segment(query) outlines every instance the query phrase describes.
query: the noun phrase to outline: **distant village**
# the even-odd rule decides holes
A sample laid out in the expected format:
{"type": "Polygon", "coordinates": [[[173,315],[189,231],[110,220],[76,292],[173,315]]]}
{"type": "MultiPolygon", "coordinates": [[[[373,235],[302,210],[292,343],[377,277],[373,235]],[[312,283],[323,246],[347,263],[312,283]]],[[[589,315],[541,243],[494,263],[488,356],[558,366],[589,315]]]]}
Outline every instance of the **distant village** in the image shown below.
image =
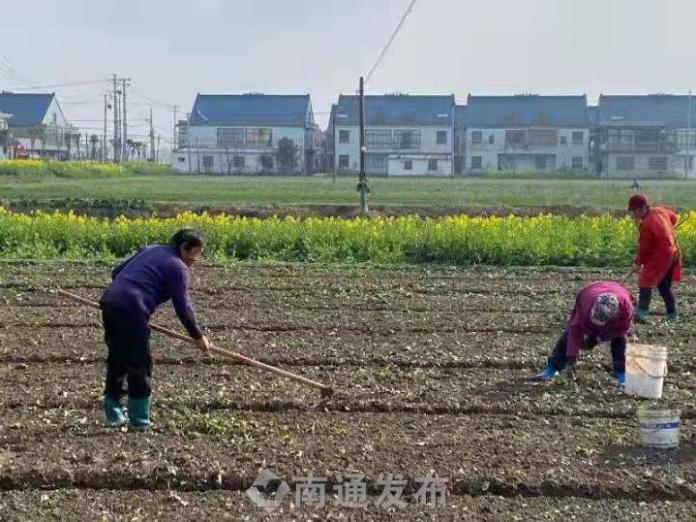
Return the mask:
{"type": "MultiPolygon", "coordinates": [[[[693,173],[696,150],[696,106],[688,95],[601,95],[597,105],[589,105],[585,95],[555,96],[528,94],[505,96],[468,96],[464,105],[456,102],[454,95],[431,95],[390,94],[365,96],[365,170],[369,176],[473,176],[497,171],[578,173],[601,178],[687,178],[693,173]]],[[[360,167],[359,103],[356,95],[340,95],[331,108],[327,130],[316,125],[310,95],[247,94],[218,95],[198,94],[188,115],[176,123],[171,165],[177,172],[195,174],[276,174],[307,175],[317,173],[356,174],[360,167]]],[[[124,161],[158,161],[158,155],[144,143],[133,141],[115,144],[104,135],[83,133],[66,119],[55,94],[1,92],[0,97],[0,159],[30,159],[109,161],[116,157],[124,161]]]]}

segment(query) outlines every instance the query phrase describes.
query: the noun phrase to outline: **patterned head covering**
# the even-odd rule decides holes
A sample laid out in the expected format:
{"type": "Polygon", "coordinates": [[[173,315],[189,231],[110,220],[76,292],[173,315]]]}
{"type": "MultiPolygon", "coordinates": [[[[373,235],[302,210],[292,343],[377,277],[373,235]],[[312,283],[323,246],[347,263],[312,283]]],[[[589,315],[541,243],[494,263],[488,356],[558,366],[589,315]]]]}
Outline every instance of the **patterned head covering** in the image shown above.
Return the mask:
{"type": "Polygon", "coordinates": [[[619,308],[619,303],[617,297],[613,294],[607,292],[596,297],[591,309],[590,318],[592,323],[598,326],[603,326],[618,316],[619,308]]]}

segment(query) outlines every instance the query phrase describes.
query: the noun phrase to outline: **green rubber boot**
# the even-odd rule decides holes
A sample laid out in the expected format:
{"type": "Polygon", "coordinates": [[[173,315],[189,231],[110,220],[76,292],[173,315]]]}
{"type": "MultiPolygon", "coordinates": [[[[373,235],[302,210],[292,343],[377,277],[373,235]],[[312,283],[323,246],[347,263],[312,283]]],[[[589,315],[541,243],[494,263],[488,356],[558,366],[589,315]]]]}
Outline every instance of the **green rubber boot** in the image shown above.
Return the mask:
{"type": "Polygon", "coordinates": [[[103,401],[103,407],[106,418],[106,424],[110,427],[118,427],[123,426],[126,422],[126,418],[124,414],[123,407],[119,401],[107,396],[104,396],[103,401]]]}
{"type": "Polygon", "coordinates": [[[145,397],[143,398],[129,398],[128,403],[128,408],[130,425],[132,428],[143,429],[147,429],[150,425],[150,413],[151,397],[145,397]]]}
{"type": "Polygon", "coordinates": [[[645,323],[649,314],[649,309],[638,308],[635,310],[634,317],[634,321],[640,323],[645,323]]]}

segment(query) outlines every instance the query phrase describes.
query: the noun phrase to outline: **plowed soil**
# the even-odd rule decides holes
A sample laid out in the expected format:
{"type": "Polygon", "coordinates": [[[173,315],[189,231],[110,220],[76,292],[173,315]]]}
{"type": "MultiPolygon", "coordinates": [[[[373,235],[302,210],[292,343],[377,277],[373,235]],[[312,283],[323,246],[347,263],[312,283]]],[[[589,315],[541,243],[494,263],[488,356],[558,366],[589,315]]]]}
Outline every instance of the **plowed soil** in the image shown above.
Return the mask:
{"type": "MultiPolygon", "coordinates": [[[[603,345],[582,356],[577,382],[551,385],[531,382],[563,327],[577,290],[587,281],[622,277],[623,273],[581,269],[402,267],[239,264],[195,267],[193,298],[201,321],[215,344],[334,386],[334,397],[322,400],[316,390],[215,356],[203,356],[184,344],[154,333],[153,427],[146,433],[104,428],[100,407],[105,356],[99,312],[63,299],[55,291],[57,285],[96,300],[109,279],[106,265],[69,263],[3,263],[0,270],[0,520],[689,520],[696,518],[695,373],[692,338],[696,332],[696,278],[689,276],[677,289],[683,319],[677,324],[665,323],[657,295],[650,324],[636,326],[635,339],[669,347],[669,372],[660,406],[682,409],[681,446],[674,450],[651,450],[639,446],[636,407],[653,403],[628,396],[615,387],[608,371],[609,350],[603,345]],[[313,472],[328,479],[327,507],[299,506],[291,493],[270,516],[254,505],[245,493],[261,469],[269,469],[295,489],[295,478],[313,472]],[[365,510],[337,506],[331,493],[348,471],[364,474],[371,504],[365,510]],[[431,470],[448,479],[446,505],[437,509],[420,505],[414,497],[419,478],[431,470]],[[387,509],[374,505],[380,473],[400,474],[406,479],[405,506],[387,509]]],[[[181,330],[170,306],[165,304],[152,321],[181,330]]]]}

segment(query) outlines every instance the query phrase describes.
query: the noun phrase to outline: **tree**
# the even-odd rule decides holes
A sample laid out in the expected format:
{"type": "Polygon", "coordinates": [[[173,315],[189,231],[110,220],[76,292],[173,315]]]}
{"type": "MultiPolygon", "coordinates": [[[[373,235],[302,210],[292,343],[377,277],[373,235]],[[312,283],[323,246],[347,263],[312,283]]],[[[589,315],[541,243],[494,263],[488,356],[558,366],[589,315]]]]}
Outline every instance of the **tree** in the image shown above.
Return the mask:
{"type": "Polygon", "coordinates": [[[99,136],[95,134],[90,135],[91,153],[91,159],[92,161],[96,161],[96,146],[99,141],[99,136]]]}
{"type": "Polygon", "coordinates": [[[7,150],[9,145],[10,134],[8,129],[2,129],[4,130],[0,130],[0,149],[3,153],[7,154],[7,150]]]}
{"type": "Polygon", "coordinates": [[[34,154],[35,144],[37,139],[41,139],[45,141],[44,134],[44,128],[42,125],[37,127],[29,127],[28,131],[30,142],[30,158],[33,158],[34,154]]]}
{"type": "Polygon", "coordinates": [[[277,160],[279,171],[283,174],[290,174],[295,172],[297,168],[297,158],[298,148],[294,141],[288,138],[282,138],[278,143],[277,160]]]}

